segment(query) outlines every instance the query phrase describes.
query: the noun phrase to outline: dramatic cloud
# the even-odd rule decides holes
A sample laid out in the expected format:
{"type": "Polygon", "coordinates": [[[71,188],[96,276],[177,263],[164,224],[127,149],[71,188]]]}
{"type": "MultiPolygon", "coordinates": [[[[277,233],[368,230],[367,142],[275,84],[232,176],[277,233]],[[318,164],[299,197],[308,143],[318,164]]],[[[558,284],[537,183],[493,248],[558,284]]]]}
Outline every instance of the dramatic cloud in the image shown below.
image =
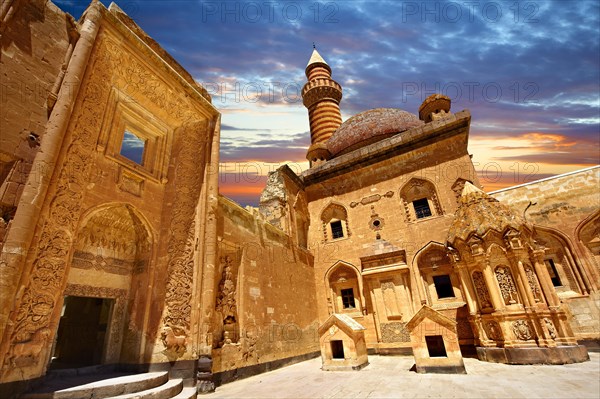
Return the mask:
{"type": "MultiPolygon", "coordinates": [[[[505,172],[532,163],[538,168],[528,178],[561,173],[598,163],[600,110],[600,3],[596,1],[527,1],[508,2],[486,1],[285,1],[271,2],[249,1],[142,1],[122,0],[119,6],[181,63],[213,95],[213,103],[223,114],[221,156],[226,164],[263,163],[273,165],[288,161],[302,163],[309,140],[307,116],[299,95],[305,81],[304,68],[312,50],[313,41],[333,70],[333,77],[345,88],[341,107],[344,118],[365,110],[378,107],[398,107],[414,113],[429,94],[440,92],[452,97],[452,110],[470,109],[472,118],[469,149],[479,167],[498,164],[505,172]]],[[[243,204],[257,204],[258,183],[244,184],[226,179],[220,190],[243,204]]],[[[86,6],[86,2],[64,0],[55,2],[78,18],[86,6]]],[[[485,184],[487,189],[519,183],[524,179],[505,178],[485,184]]]]}

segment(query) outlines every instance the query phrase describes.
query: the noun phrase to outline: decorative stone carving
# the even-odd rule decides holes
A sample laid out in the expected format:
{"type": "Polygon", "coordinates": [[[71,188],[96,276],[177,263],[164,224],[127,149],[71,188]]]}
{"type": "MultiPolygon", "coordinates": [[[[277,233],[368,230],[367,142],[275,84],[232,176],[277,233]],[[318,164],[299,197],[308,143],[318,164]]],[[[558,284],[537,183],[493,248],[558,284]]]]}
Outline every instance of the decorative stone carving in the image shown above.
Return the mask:
{"type": "Polygon", "coordinates": [[[365,205],[376,202],[380,200],[385,197],[385,198],[389,198],[393,197],[394,193],[393,191],[389,191],[382,195],[378,194],[374,194],[363,198],[358,202],[352,202],[349,204],[352,209],[360,204],[365,205]]]}
{"type": "Polygon", "coordinates": [[[128,172],[124,169],[121,169],[118,186],[122,191],[127,192],[141,198],[144,184],[144,179],[132,173],[128,172]]]}
{"type": "Polygon", "coordinates": [[[401,342],[410,342],[410,333],[406,327],[406,323],[400,322],[392,322],[390,323],[381,323],[381,336],[382,342],[386,343],[401,342]]]}
{"type": "Polygon", "coordinates": [[[472,328],[467,318],[461,318],[457,319],[457,334],[459,339],[472,339],[474,336],[472,328]]]}
{"type": "Polygon", "coordinates": [[[514,304],[518,302],[518,297],[515,283],[512,275],[509,269],[503,266],[497,267],[495,272],[497,280],[499,284],[501,293],[503,298],[506,305],[514,304]]]}
{"type": "Polygon", "coordinates": [[[512,323],[512,329],[514,334],[517,339],[525,341],[532,339],[532,334],[530,328],[528,324],[525,320],[517,320],[512,323]]]}
{"type": "MultiPolygon", "coordinates": [[[[175,144],[172,153],[172,158],[177,159],[173,180],[169,179],[173,197],[169,227],[168,257],[168,271],[169,279],[166,284],[165,313],[163,320],[163,331],[168,332],[165,327],[170,327],[174,337],[188,336],[189,332],[192,307],[192,295],[194,271],[195,233],[195,222],[196,207],[200,194],[203,172],[198,170],[198,154],[203,154],[205,145],[204,134],[207,126],[205,121],[188,122],[177,131],[175,144]]],[[[179,355],[186,351],[181,348],[187,343],[179,340],[176,346],[179,355]]]]}
{"type": "Polygon", "coordinates": [[[50,328],[43,327],[32,334],[31,338],[27,341],[17,343],[12,349],[9,356],[4,364],[9,364],[13,367],[21,367],[33,364],[37,359],[49,339],[51,332],[50,328]]]}
{"type": "Polygon", "coordinates": [[[456,199],[457,203],[460,203],[460,198],[465,184],[467,180],[460,178],[455,181],[451,188],[455,194],[456,199]]]}
{"type": "Polygon", "coordinates": [[[541,302],[542,298],[542,294],[540,288],[538,284],[536,275],[534,271],[530,266],[527,266],[524,268],[528,283],[533,295],[536,302],[541,302]]]}
{"type": "Polygon", "coordinates": [[[69,133],[66,137],[65,154],[62,165],[56,169],[56,185],[54,191],[47,194],[50,198],[48,214],[40,219],[41,226],[36,227],[40,230],[39,239],[30,249],[34,259],[29,282],[18,302],[15,321],[10,338],[11,356],[14,357],[14,350],[22,343],[31,342],[35,333],[49,327],[55,306],[62,293],[63,282],[66,277],[68,258],[76,225],[79,221],[84,190],[90,179],[90,172],[92,168],[93,150],[99,133],[100,127],[97,121],[102,120],[103,107],[98,104],[105,104],[108,96],[109,68],[103,61],[103,56],[92,57],[89,64],[94,74],[94,79],[87,79],[81,89],[82,102],[77,120],[73,120],[69,133]]]}
{"type": "Polygon", "coordinates": [[[185,352],[186,349],[187,339],[185,335],[176,335],[170,327],[166,325],[163,329],[161,335],[161,339],[166,350],[178,353],[185,352]]]}
{"type": "Polygon", "coordinates": [[[231,316],[235,317],[237,315],[236,300],[236,293],[234,280],[232,272],[232,262],[230,256],[221,257],[221,262],[224,266],[216,303],[216,311],[220,313],[225,317],[231,316]]]}
{"type": "Polygon", "coordinates": [[[478,271],[474,271],[472,276],[475,289],[481,305],[482,309],[492,308],[492,305],[489,292],[482,272],[478,271]]]}
{"type": "Polygon", "coordinates": [[[238,341],[237,332],[237,316],[236,293],[236,284],[232,269],[232,262],[230,256],[225,256],[220,258],[223,265],[222,279],[219,286],[219,290],[216,302],[216,312],[221,315],[223,323],[223,338],[221,344],[230,344],[238,341]]]}
{"type": "Polygon", "coordinates": [[[100,255],[96,255],[86,252],[77,251],[74,255],[72,260],[71,267],[85,269],[99,270],[114,274],[123,275],[130,275],[133,269],[133,262],[129,262],[121,259],[111,258],[105,258],[100,255]]]}
{"type": "Polygon", "coordinates": [[[543,319],[549,334],[552,339],[555,340],[557,337],[556,329],[551,319],[547,318],[545,318],[543,319]]]}
{"type": "Polygon", "coordinates": [[[488,338],[488,339],[496,341],[502,340],[503,338],[501,329],[499,325],[496,321],[490,320],[492,321],[485,321],[483,324],[484,329],[488,338]]]}

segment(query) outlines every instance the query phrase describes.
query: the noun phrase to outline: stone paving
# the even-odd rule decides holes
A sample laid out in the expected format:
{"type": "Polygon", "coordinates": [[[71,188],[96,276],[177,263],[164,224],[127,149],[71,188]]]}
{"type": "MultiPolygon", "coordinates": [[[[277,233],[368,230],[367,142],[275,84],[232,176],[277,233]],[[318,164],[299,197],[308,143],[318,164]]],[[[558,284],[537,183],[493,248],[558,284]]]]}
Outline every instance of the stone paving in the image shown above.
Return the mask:
{"type": "Polygon", "coordinates": [[[544,365],[525,366],[488,363],[469,358],[464,359],[468,375],[418,374],[409,370],[414,363],[413,357],[401,356],[369,356],[370,365],[358,372],[326,372],[320,370],[321,358],[314,359],[218,387],[215,393],[201,396],[204,398],[529,398],[591,398],[600,399],[600,353],[590,353],[590,361],[576,364],[554,366],[544,365]]]}

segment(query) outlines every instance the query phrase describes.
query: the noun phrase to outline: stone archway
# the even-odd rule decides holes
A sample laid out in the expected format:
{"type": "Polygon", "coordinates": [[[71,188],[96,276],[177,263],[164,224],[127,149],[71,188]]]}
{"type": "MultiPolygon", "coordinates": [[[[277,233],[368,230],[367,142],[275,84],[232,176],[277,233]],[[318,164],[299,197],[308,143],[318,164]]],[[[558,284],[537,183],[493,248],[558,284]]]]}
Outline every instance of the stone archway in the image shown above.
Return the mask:
{"type": "Polygon", "coordinates": [[[80,224],[74,240],[62,315],[60,320],[52,362],[65,367],[82,365],[139,361],[142,353],[141,349],[146,311],[147,294],[144,289],[148,284],[148,271],[152,256],[152,234],[147,222],[135,208],[128,204],[107,204],[89,211],[80,224]],[[94,308],[94,304],[102,308],[97,310],[99,321],[92,317],[83,318],[79,313],[94,308]],[[83,341],[79,353],[66,349],[62,346],[76,346],[78,337],[83,341]],[[96,347],[93,355],[89,353],[89,346],[96,347]]]}

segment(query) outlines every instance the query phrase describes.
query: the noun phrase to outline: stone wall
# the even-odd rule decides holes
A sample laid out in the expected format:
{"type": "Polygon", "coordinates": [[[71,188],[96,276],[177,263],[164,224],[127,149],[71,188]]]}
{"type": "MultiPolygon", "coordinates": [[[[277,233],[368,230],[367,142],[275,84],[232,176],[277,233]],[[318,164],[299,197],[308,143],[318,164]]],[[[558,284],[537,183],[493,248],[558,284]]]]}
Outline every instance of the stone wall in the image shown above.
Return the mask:
{"type": "MultiPolygon", "coordinates": [[[[52,104],[51,100],[54,85],[65,62],[70,43],[76,35],[75,23],[71,17],[49,1],[42,0],[20,1],[9,0],[3,2],[2,9],[7,11],[6,15],[0,15],[0,41],[2,49],[0,55],[0,146],[0,249],[3,243],[8,224],[13,217],[24,185],[31,170],[33,160],[40,147],[52,104]]],[[[48,171],[38,170],[34,173],[43,173],[48,171]]]]}
{"type": "Polygon", "coordinates": [[[215,273],[221,276],[219,285],[216,289],[217,295],[215,318],[213,328],[213,373],[220,373],[314,353],[319,350],[317,330],[317,317],[313,262],[313,257],[308,251],[298,246],[291,237],[267,222],[256,212],[247,211],[225,197],[220,197],[218,213],[218,248],[220,264],[215,273]],[[223,321],[229,316],[235,318],[235,325],[223,321]],[[230,342],[224,339],[226,330],[230,342]]]}

